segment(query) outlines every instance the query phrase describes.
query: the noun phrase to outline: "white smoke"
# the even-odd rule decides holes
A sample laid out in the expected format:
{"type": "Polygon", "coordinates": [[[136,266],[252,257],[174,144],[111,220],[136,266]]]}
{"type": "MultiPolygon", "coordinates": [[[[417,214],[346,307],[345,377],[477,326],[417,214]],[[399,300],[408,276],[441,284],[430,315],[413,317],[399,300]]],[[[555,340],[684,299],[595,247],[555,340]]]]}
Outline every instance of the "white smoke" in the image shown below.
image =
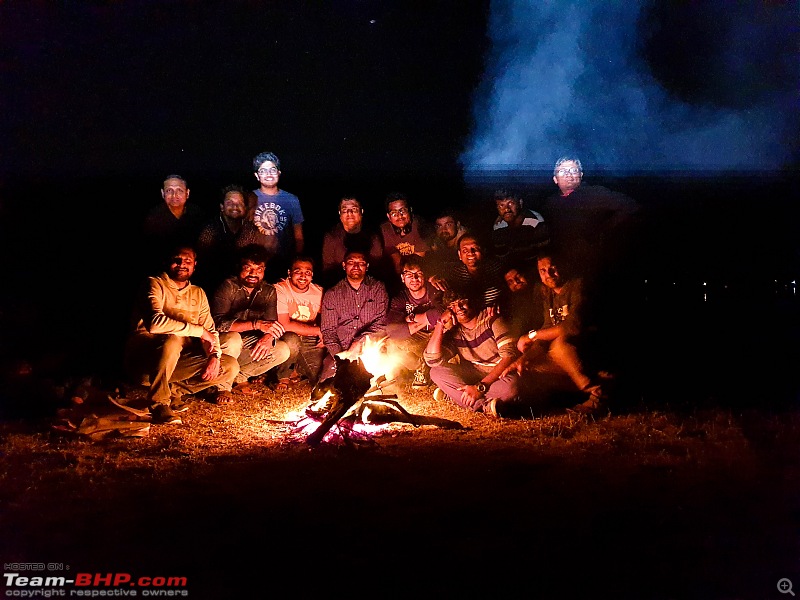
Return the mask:
{"type": "MultiPolygon", "coordinates": [[[[549,171],[559,155],[577,154],[592,171],[628,172],[699,171],[782,169],[797,156],[797,81],[788,81],[780,88],[752,94],[752,102],[743,107],[711,102],[689,102],[664,87],[652,73],[638,46],[639,21],[648,4],[640,1],[610,2],[603,0],[548,1],[536,0],[493,1],[489,25],[492,49],[480,88],[476,91],[473,130],[460,162],[467,173],[494,171],[549,171]]],[[[787,35],[785,50],[796,54],[796,22],[764,28],[748,21],[748,11],[728,17],[726,38],[731,48],[722,50],[719,72],[710,73],[718,86],[721,75],[730,94],[737,94],[736,86],[756,86],[764,55],[782,45],[772,38],[777,27],[787,35]],[[744,81],[741,73],[756,73],[744,81]]],[[[720,3],[718,8],[725,11],[732,3],[720,3]]],[[[782,60],[774,55],[766,60],[782,60]]]]}

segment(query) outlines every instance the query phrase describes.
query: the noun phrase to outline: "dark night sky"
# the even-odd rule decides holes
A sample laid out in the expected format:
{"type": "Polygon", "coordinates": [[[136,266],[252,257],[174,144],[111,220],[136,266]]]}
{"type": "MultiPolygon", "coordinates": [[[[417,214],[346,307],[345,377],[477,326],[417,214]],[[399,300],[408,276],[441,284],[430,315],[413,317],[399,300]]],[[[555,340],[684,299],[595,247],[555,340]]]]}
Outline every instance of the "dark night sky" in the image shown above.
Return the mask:
{"type": "MultiPolygon", "coordinates": [[[[72,286],[80,275],[96,271],[124,278],[133,247],[128,236],[139,228],[145,211],[161,200],[158,191],[165,174],[178,171],[189,179],[193,201],[215,211],[220,187],[231,182],[254,185],[250,162],[255,153],[272,149],[283,161],[282,187],[300,196],[310,233],[317,234],[335,222],[334,204],[343,191],[363,191],[364,205],[380,206],[387,190],[409,191],[418,213],[429,214],[440,204],[459,204],[475,192],[467,175],[471,169],[533,174],[541,190],[554,191],[548,171],[556,157],[573,150],[583,158],[587,177],[646,168],[653,177],[676,172],[693,177],[708,169],[724,173],[783,173],[795,187],[798,161],[798,8],[795,2],[549,2],[522,1],[442,2],[339,0],[335,2],[73,1],[0,2],[0,224],[7,272],[35,285],[45,275],[57,285],[72,286]],[[45,256],[47,266],[31,270],[30,261],[45,256]]],[[[786,185],[753,191],[735,178],[700,202],[673,184],[635,188],[637,200],[655,205],[681,201],[693,205],[662,218],[670,242],[678,223],[681,240],[694,239],[711,258],[692,261],[710,265],[720,256],[733,263],[741,257],[740,237],[763,253],[788,246],[797,253],[786,185]],[[705,242],[730,237],[737,253],[705,242]],[[767,210],[751,211],[754,199],[775,203],[767,210]],[[708,235],[708,222],[722,233],[708,235]],[[726,209],[712,208],[722,196],[726,209]]],[[[688,264],[657,247],[666,262],[688,264]]]]}
{"type": "Polygon", "coordinates": [[[783,169],[797,166],[798,8],[790,2],[633,3],[497,1],[468,3],[342,0],[335,2],[62,2],[0,3],[3,91],[2,176],[110,176],[133,179],[176,170],[189,174],[248,174],[251,156],[269,148],[283,158],[286,174],[362,176],[468,168],[547,168],[563,151],[577,150],[594,169],[783,169]]]}
{"type": "Polygon", "coordinates": [[[334,3],[298,2],[66,2],[3,6],[4,75],[8,97],[4,129],[12,143],[4,146],[3,167],[7,174],[37,174],[44,168],[67,174],[111,174],[130,177],[170,171],[197,173],[212,171],[249,174],[251,156],[268,148],[281,156],[287,173],[399,171],[454,165],[468,133],[472,89],[478,84],[486,38],[486,5],[475,2],[470,9],[450,3],[338,1],[334,3]]]}

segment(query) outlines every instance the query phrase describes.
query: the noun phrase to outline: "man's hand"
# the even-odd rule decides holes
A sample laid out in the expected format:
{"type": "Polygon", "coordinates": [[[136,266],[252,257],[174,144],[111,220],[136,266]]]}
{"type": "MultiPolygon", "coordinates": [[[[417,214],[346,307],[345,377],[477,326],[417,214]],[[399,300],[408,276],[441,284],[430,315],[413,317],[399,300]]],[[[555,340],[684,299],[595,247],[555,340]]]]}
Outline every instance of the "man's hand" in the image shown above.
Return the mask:
{"type": "Polygon", "coordinates": [[[256,330],[270,335],[276,339],[278,339],[284,335],[285,329],[283,325],[278,321],[254,320],[253,324],[256,330]]]}
{"type": "Polygon", "coordinates": [[[433,275],[428,280],[431,285],[436,289],[444,292],[448,290],[448,286],[446,280],[440,277],[433,275]]]}
{"type": "Polygon", "coordinates": [[[211,354],[214,350],[214,346],[216,340],[213,334],[208,330],[204,328],[201,337],[201,342],[204,349],[207,354],[211,354]]]}
{"type": "Polygon", "coordinates": [[[266,332],[256,343],[251,351],[251,355],[253,359],[258,361],[266,358],[272,350],[276,342],[276,338],[266,332]]]}
{"type": "Polygon", "coordinates": [[[476,385],[466,385],[461,388],[462,394],[461,399],[464,404],[471,409],[473,409],[480,404],[484,396],[481,392],[479,392],[476,385]]]}
{"type": "Polygon", "coordinates": [[[502,378],[512,372],[518,373],[516,374],[521,376],[524,370],[524,358],[525,357],[521,356],[512,363],[502,371],[500,378],[502,378]]]}
{"type": "Polygon", "coordinates": [[[273,336],[276,340],[283,336],[285,332],[284,326],[278,321],[267,321],[268,325],[265,331],[268,334],[273,336]]]}
{"type": "Polygon", "coordinates": [[[212,354],[209,358],[205,369],[203,372],[201,377],[203,381],[210,381],[216,378],[220,375],[221,369],[221,360],[216,354],[212,354]]]}
{"type": "Polygon", "coordinates": [[[440,317],[443,327],[443,331],[447,331],[452,328],[455,324],[455,319],[453,313],[449,309],[445,309],[442,313],[440,317]]]}
{"type": "Polygon", "coordinates": [[[522,336],[518,339],[517,348],[519,352],[524,354],[534,343],[534,339],[531,339],[527,334],[522,336]]]}

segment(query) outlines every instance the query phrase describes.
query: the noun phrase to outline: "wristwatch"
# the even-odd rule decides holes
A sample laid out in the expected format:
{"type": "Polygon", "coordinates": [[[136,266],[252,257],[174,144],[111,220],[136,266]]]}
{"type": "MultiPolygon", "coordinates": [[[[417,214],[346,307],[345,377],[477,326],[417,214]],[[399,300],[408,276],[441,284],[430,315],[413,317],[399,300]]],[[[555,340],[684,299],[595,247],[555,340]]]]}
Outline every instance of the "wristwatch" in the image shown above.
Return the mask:
{"type": "Polygon", "coordinates": [[[476,389],[482,394],[485,394],[488,390],[489,388],[486,383],[485,383],[481,381],[476,385],[476,389]]]}

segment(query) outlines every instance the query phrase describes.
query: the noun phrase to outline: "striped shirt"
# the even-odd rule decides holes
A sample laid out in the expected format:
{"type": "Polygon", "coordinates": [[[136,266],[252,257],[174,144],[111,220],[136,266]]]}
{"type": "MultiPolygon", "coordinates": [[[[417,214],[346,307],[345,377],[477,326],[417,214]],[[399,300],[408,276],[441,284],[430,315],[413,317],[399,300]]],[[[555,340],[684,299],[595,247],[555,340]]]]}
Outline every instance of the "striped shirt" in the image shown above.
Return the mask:
{"type": "Polygon", "coordinates": [[[516,341],[511,335],[507,324],[503,318],[496,315],[491,317],[487,308],[479,313],[475,327],[470,329],[461,324],[457,324],[445,336],[441,352],[437,354],[426,352],[424,356],[427,363],[432,366],[444,363],[457,353],[462,359],[475,365],[487,372],[494,368],[505,357],[515,358],[518,354],[516,347],[516,341]]]}
{"type": "Polygon", "coordinates": [[[462,263],[457,264],[445,278],[449,286],[455,289],[483,299],[485,306],[495,306],[500,303],[507,288],[504,277],[504,269],[500,261],[492,257],[486,257],[481,260],[479,269],[474,275],[469,272],[466,266],[462,263]]]}

